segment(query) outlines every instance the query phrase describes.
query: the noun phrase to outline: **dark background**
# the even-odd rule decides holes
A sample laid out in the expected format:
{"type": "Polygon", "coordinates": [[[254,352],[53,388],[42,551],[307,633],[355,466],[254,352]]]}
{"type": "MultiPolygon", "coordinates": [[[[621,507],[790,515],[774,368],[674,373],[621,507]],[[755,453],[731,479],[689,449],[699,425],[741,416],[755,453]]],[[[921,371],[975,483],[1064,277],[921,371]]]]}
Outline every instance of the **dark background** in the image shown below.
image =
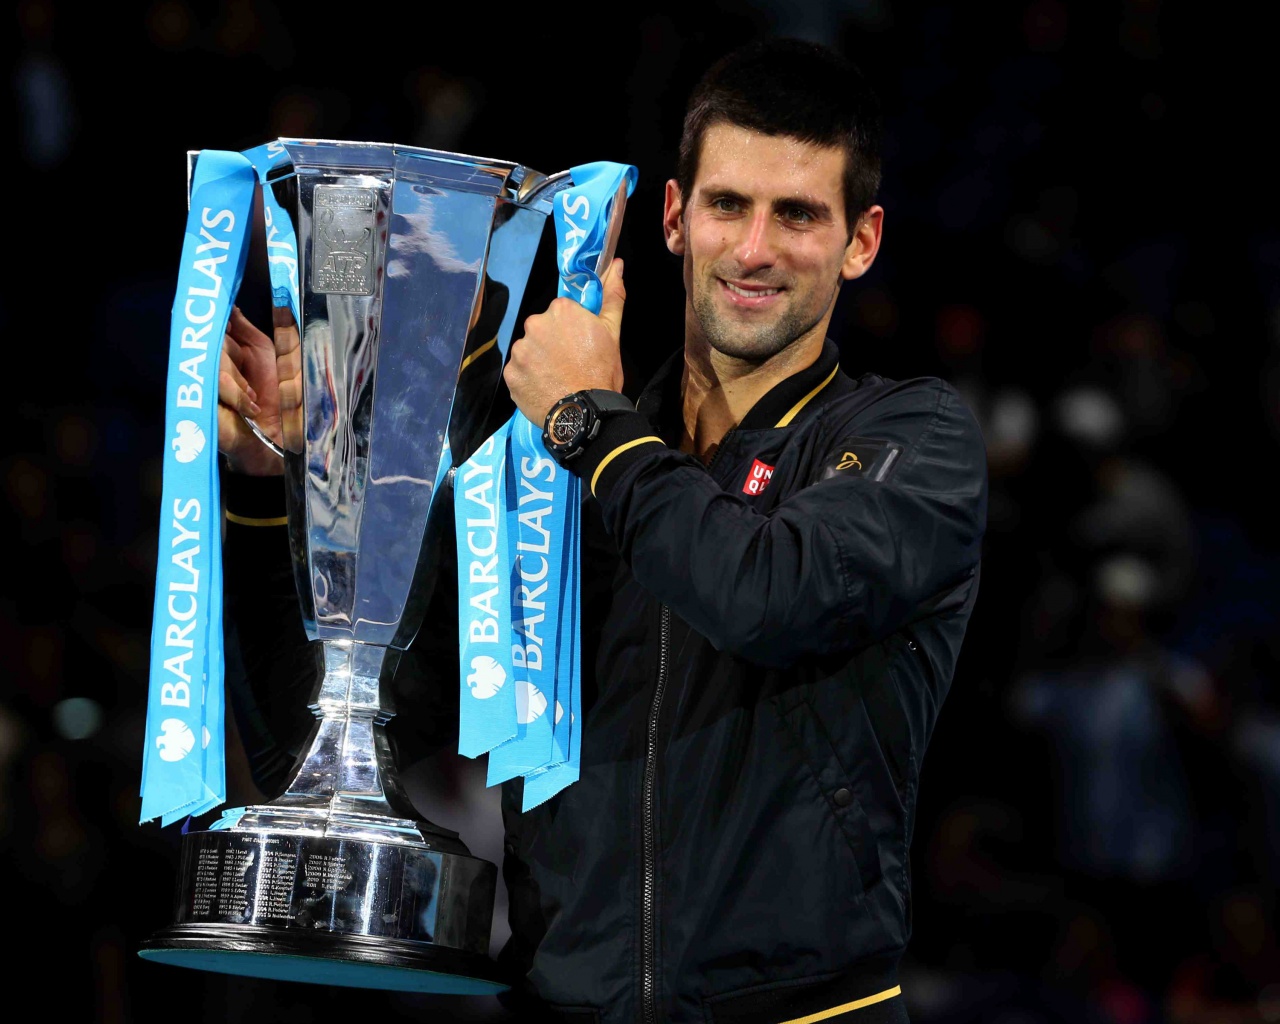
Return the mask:
{"type": "MultiPolygon", "coordinates": [[[[1280,233],[1274,211],[1272,24],[1241,20],[1224,5],[1177,5],[1150,0],[1090,4],[914,5],[881,0],[617,9],[618,22],[591,7],[460,5],[447,25],[432,5],[294,9],[266,0],[210,4],[169,0],[151,5],[18,4],[11,60],[10,255],[0,314],[11,369],[1,512],[10,545],[0,622],[9,685],[0,694],[0,873],[19,962],[46,970],[60,1018],[71,1020],[327,1020],[341,1013],[441,1020],[498,1018],[493,1002],[363,993],[208,976],[140,962],[134,950],[169,917],[179,829],[136,825],[159,494],[166,339],[184,216],[184,151],[244,147],[283,135],[391,141],[507,157],[548,172],[593,159],[625,160],[641,168],[621,244],[630,298],[623,335],[629,392],[683,339],[679,266],[661,244],[660,209],[688,90],[709,61],[758,34],[799,34],[840,47],[878,84],[886,108],[885,244],[871,273],[845,288],[833,326],[846,371],[949,378],[974,406],[988,441],[992,495],[981,599],[924,768],[914,845],[915,935],[904,969],[903,992],[917,1021],[1207,1022],[1280,1020],[1275,878],[1280,867],[1280,563],[1271,490],[1280,436],[1280,233]]],[[[470,767],[448,759],[405,769],[432,815],[496,860],[496,810],[470,767]]],[[[230,803],[253,798],[241,761],[232,756],[230,803]]]]}

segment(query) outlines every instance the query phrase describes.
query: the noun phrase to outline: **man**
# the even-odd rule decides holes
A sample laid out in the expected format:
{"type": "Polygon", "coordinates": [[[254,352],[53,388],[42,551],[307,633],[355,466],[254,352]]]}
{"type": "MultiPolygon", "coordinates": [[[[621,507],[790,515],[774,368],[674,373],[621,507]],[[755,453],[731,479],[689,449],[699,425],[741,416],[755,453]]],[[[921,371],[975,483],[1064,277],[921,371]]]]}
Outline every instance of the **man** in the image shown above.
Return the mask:
{"type": "MultiPolygon", "coordinates": [[[[879,249],[884,211],[873,202],[879,174],[879,126],[874,97],[852,66],[810,44],[776,40],[739,51],[712,68],[690,100],[677,178],[667,184],[663,224],[668,248],[682,259],[686,297],[684,345],[631,407],[621,399],[620,335],[625,299],[620,262],[610,268],[599,317],[562,298],[528,320],[504,371],[513,399],[530,420],[546,424],[555,454],[589,489],[584,518],[584,597],[584,731],[581,780],[525,815],[514,784],[504,790],[511,939],[500,957],[517,983],[511,999],[522,1019],[755,1022],[907,1020],[895,969],[910,934],[909,846],[920,763],[949,682],[976,593],[986,491],[984,451],[977,427],[950,386],[932,379],[897,382],[843,373],[826,330],[840,285],[867,272],[879,249]]],[[[246,325],[233,325],[231,355],[255,345],[246,325]]],[[[223,392],[230,406],[247,401],[230,366],[223,392]]],[[[233,464],[246,449],[228,429],[222,443],[233,464]]]]}

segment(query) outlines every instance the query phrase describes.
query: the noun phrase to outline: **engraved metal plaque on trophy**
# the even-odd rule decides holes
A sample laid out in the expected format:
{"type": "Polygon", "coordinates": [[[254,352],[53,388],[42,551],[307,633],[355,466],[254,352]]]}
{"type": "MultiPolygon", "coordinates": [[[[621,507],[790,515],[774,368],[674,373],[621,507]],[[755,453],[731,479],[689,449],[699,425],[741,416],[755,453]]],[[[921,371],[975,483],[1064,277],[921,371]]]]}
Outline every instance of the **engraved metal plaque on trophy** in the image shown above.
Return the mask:
{"type": "Polygon", "coordinates": [[[506,987],[487,954],[496,880],[495,865],[472,856],[456,834],[423,820],[396,776],[384,727],[393,714],[389,684],[396,662],[419,628],[452,511],[441,481],[477,447],[553,196],[570,183],[567,172],[548,177],[512,163],[394,145],[284,139],[290,163],[269,174],[270,195],[296,241],[300,324],[276,289],[276,354],[293,353],[295,405],[281,412],[289,539],[308,638],[323,645],[324,676],[310,705],[317,721],[283,796],[182,838],[174,924],[154,935],[141,952],[147,959],[224,973],[416,991],[485,993],[506,987]]]}

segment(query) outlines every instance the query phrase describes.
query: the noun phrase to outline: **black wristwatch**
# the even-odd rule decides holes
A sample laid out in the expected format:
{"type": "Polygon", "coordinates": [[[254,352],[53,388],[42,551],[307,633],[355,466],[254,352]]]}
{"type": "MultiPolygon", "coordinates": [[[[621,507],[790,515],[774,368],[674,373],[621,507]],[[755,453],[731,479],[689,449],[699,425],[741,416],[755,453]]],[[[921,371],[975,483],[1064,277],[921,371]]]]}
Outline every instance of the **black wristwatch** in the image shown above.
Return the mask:
{"type": "Polygon", "coordinates": [[[592,389],[573,393],[561,399],[551,408],[544,423],[543,440],[547,449],[562,465],[579,456],[598,433],[603,419],[611,415],[635,410],[633,404],[620,393],[602,389],[592,389]]]}

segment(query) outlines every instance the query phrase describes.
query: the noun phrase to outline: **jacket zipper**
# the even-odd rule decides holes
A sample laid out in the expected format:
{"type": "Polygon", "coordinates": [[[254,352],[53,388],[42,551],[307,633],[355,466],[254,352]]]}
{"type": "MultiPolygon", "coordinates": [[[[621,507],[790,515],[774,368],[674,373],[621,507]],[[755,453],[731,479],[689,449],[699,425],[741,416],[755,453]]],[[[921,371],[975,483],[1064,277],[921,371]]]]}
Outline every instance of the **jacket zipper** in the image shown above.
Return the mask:
{"type": "Polygon", "coordinates": [[[657,912],[657,730],[661,703],[668,678],[668,651],[670,639],[670,609],[663,603],[660,613],[660,649],[658,677],[647,725],[647,744],[642,804],[643,862],[642,952],[642,1017],[645,1024],[657,1024],[656,916],[657,912]]]}
{"type": "MultiPolygon", "coordinates": [[[[643,866],[642,915],[642,1024],[657,1024],[657,909],[657,792],[658,724],[661,704],[668,678],[671,613],[669,607],[663,603],[660,609],[660,643],[658,676],[647,724],[647,742],[642,803],[643,866]]],[[[731,429],[724,437],[706,468],[709,472],[717,461],[727,439],[735,431],[731,429]]]]}

